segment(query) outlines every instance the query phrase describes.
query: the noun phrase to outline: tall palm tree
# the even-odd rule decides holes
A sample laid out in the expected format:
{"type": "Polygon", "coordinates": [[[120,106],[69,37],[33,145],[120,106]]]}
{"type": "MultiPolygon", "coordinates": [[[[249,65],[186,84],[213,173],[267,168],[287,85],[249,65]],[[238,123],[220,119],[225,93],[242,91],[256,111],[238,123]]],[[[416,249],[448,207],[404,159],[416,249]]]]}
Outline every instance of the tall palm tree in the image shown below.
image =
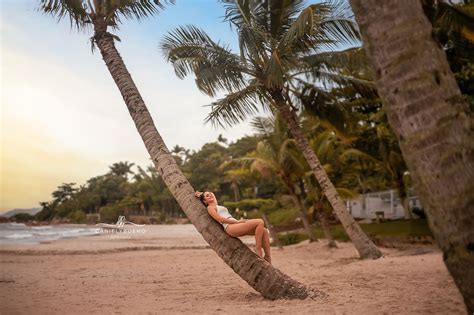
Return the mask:
{"type": "Polygon", "coordinates": [[[115,40],[119,40],[117,36],[108,32],[109,27],[116,30],[122,19],[140,19],[157,14],[158,10],[164,8],[164,4],[157,0],[123,0],[119,1],[107,0],[41,0],[40,10],[61,19],[69,16],[72,25],[80,29],[93,28],[94,34],[91,39],[92,44],[98,47],[103,59],[123,98],[131,116],[158,172],[188,217],[216,253],[241,277],[266,298],[275,299],[284,297],[289,298],[304,298],[316,291],[310,289],[285,275],[262,259],[261,259],[238,239],[230,237],[223,231],[222,226],[210,217],[204,207],[194,196],[194,190],[180,170],[175,160],[157,130],[150,114],[135,84],[115,46],[115,40]]]}
{"type": "Polygon", "coordinates": [[[376,85],[389,121],[400,143],[400,147],[416,189],[427,215],[430,227],[443,253],[444,261],[463,297],[469,313],[474,313],[474,219],[474,150],[472,109],[463,97],[447,62],[445,53],[434,40],[432,34],[432,26],[424,14],[420,1],[404,0],[350,0],[364,37],[364,47],[374,69],[376,85]]]}
{"type": "Polygon", "coordinates": [[[341,45],[350,45],[359,44],[359,36],[356,25],[347,12],[347,4],[343,1],[331,1],[311,5],[306,8],[303,0],[288,1],[280,0],[271,1],[261,0],[223,0],[226,7],[226,20],[236,27],[240,46],[240,55],[232,53],[230,49],[215,42],[202,30],[194,26],[180,27],[166,36],[161,45],[162,50],[174,67],[177,75],[182,78],[192,73],[196,75],[196,84],[199,89],[212,97],[221,89],[228,93],[225,97],[211,104],[212,110],[206,120],[223,126],[239,123],[248,116],[257,112],[259,103],[266,110],[279,112],[312,170],[326,196],[362,258],[380,258],[382,253],[367,236],[349,213],[314,152],[299,124],[292,100],[296,101],[294,96],[305,86],[316,87],[306,79],[316,80],[323,85],[319,90],[324,93],[326,87],[347,83],[358,85],[363,81],[335,73],[336,69],[343,66],[348,56],[347,52],[323,52],[341,45]]]}

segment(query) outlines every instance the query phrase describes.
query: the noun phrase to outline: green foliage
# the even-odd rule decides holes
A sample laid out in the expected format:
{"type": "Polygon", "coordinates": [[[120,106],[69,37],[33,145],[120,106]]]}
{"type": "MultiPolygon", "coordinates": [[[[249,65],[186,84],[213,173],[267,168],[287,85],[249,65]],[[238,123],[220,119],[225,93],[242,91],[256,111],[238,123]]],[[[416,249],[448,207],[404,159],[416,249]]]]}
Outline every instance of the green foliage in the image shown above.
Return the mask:
{"type": "Polygon", "coordinates": [[[80,224],[85,223],[86,219],[86,215],[84,211],[80,210],[75,210],[77,211],[71,212],[68,216],[68,218],[74,223],[78,223],[80,224]]]}
{"type": "Polygon", "coordinates": [[[274,200],[266,199],[243,199],[245,200],[241,200],[238,202],[225,202],[225,206],[232,209],[236,209],[237,208],[244,211],[251,211],[256,209],[258,210],[262,210],[262,208],[269,209],[275,209],[278,204],[278,202],[274,200]]]}
{"type": "Polygon", "coordinates": [[[299,210],[296,208],[281,208],[274,211],[268,215],[269,222],[273,225],[281,225],[290,223],[295,221],[299,216],[299,210]]]}
{"type": "Polygon", "coordinates": [[[183,168],[185,172],[189,175],[188,178],[192,185],[198,190],[210,189],[216,192],[220,191],[220,183],[222,174],[218,167],[225,161],[227,157],[225,153],[227,149],[218,143],[207,143],[197,152],[191,154],[187,163],[183,168]]]}
{"type": "Polygon", "coordinates": [[[471,51],[474,51],[474,3],[471,1],[465,1],[457,4],[441,1],[423,0],[423,6],[426,14],[433,26],[433,33],[434,37],[444,49],[448,62],[462,93],[470,104],[472,110],[474,107],[474,55],[471,51]]]}
{"type": "Polygon", "coordinates": [[[100,209],[100,221],[103,223],[116,223],[117,220],[120,215],[125,215],[125,213],[122,206],[118,204],[111,204],[105,206],[100,209]]]}
{"type": "Polygon", "coordinates": [[[16,222],[24,222],[31,221],[35,219],[35,217],[27,213],[19,213],[11,217],[14,218],[16,222]]]}

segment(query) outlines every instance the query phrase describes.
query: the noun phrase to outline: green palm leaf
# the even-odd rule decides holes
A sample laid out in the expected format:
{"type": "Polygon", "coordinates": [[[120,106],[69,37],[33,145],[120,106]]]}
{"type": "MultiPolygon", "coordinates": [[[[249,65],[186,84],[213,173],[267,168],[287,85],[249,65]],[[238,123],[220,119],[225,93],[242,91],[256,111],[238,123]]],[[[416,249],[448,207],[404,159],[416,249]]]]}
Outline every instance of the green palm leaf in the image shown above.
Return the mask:
{"type": "Polygon", "coordinates": [[[67,17],[70,19],[71,27],[75,27],[79,30],[83,30],[88,29],[91,24],[98,18],[104,19],[107,25],[117,29],[121,22],[121,18],[141,20],[144,18],[158,14],[160,9],[164,9],[166,4],[174,4],[175,0],[104,0],[100,1],[80,0],[40,0],[39,10],[45,13],[56,17],[59,21],[67,17]]]}
{"type": "Polygon", "coordinates": [[[224,98],[220,99],[207,106],[211,106],[211,113],[205,118],[205,123],[211,122],[214,126],[220,126],[224,128],[227,126],[232,126],[241,122],[249,116],[256,115],[259,111],[258,104],[262,102],[261,96],[258,84],[252,84],[239,91],[227,94],[224,98]]]}
{"type": "Polygon", "coordinates": [[[52,15],[53,17],[57,18],[58,22],[64,18],[69,18],[72,29],[75,26],[78,30],[88,28],[90,25],[90,21],[89,14],[87,11],[87,6],[83,0],[40,0],[39,10],[46,14],[52,15]]]}
{"type": "Polygon", "coordinates": [[[202,30],[192,25],[179,27],[165,36],[161,44],[161,50],[167,58],[173,65],[176,73],[179,78],[183,78],[193,73],[195,74],[198,87],[201,91],[211,96],[215,96],[218,90],[238,91],[247,85],[244,77],[244,73],[251,73],[248,68],[244,67],[241,63],[239,57],[231,52],[229,48],[222,46],[215,42],[202,30]]]}

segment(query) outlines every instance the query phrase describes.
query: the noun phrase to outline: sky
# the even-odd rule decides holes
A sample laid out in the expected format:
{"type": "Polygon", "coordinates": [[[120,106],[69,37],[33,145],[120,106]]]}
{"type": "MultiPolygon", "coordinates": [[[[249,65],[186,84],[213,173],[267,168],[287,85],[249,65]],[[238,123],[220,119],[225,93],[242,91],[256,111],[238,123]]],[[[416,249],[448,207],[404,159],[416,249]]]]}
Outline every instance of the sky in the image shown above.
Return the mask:
{"type": "MultiPolygon", "coordinates": [[[[37,11],[39,1],[15,0],[0,0],[0,114],[1,118],[0,139],[0,212],[16,208],[39,207],[39,201],[51,201],[51,194],[62,182],[84,184],[89,178],[107,173],[111,164],[121,161],[126,161],[143,166],[151,165],[149,156],[121,97],[98,51],[92,54],[89,41],[91,33],[80,33],[71,29],[67,19],[58,23],[56,19],[37,11]]],[[[223,5],[214,0],[187,0],[181,1],[161,12],[158,16],[141,21],[125,21],[119,31],[115,32],[121,39],[117,47],[143,97],[157,127],[169,149],[177,145],[196,151],[205,143],[215,141],[220,133],[231,142],[253,132],[247,121],[230,129],[224,130],[202,123],[209,110],[204,105],[210,104],[213,99],[201,93],[196,87],[192,76],[181,81],[175,74],[172,65],[167,63],[158,46],[165,33],[181,25],[192,24],[204,29],[213,39],[227,44],[236,51],[237,47],[236,37],[228,23],[222,21],[224,13],[223,5]]]]}

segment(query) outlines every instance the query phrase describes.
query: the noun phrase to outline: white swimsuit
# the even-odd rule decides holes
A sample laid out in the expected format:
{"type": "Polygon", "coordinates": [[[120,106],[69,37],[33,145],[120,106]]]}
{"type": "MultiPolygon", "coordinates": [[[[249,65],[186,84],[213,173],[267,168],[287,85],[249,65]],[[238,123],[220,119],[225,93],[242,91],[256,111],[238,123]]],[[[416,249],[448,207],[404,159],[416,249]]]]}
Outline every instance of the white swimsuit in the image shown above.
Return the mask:
{"type": "MultiPolygon", "coordinates": [[[[217,211],[220,216],[226,218],[232,218],[236,220],[237,222],[237,219],[233,218],[226,207],[218,205],[217,207],[217,211]]],[[[227,223],[220,223],[223,225],[224,229],[225,230],[229,224],[227,223]]]]}

